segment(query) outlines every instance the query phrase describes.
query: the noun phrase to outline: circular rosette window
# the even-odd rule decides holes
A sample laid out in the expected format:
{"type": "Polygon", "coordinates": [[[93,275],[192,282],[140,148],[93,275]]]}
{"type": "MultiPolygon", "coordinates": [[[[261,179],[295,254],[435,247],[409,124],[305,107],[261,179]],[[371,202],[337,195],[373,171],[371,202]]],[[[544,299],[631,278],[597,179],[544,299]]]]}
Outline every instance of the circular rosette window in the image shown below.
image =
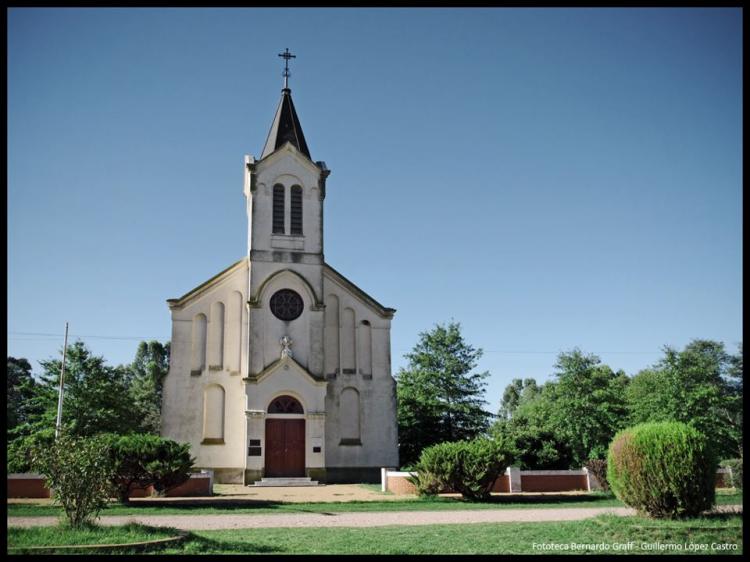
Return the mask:
{"type": "Polygon", "coordinates": [[[289,289],[283,289],[276,292],[270,299],[270,308],[272,313],[281,320],[286,321],[291,321],[296,319],[302,314],[304,303],[300,295],[294,291],[289,289]]]}

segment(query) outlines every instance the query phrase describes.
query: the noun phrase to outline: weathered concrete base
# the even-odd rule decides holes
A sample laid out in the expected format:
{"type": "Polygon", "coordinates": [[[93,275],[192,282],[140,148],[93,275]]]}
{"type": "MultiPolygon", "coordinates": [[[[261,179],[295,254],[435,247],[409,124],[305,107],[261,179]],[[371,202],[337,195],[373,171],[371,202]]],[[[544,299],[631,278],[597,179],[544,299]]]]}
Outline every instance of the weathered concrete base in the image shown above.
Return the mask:
{"type": "Polygon", "coordinates": [[[244,485],[253,485],[257,481],[261,480],[263,476],[263,470],[253,469],[245,469],[244,474],[244,485]]]}
{"type": "Polygon", "coordinates": [[[306,476],[316,481],[321,482],[326,482],[327,472],[326,468],[322,467],[307,467],[306,470],[306,476]]]}
{"type": "Polygon", "coordinates": [[[244,484],[244,469],[240,468],[211,468],[214,472],[214,482],[221,484],[244,484]]]}
{"type": "Polygon", "coordinates": [[[380,467],[327,467],[325,470],[326,474],[325,483],[379,483],[381,478],[381,471],[380,467]]]}

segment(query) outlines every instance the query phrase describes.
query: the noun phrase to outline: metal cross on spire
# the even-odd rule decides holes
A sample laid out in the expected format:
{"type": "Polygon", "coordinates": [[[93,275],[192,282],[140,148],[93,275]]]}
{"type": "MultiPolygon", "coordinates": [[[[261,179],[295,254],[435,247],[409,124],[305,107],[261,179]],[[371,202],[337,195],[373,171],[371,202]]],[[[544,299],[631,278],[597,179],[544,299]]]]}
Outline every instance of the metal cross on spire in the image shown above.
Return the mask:
{"type": "Polygon", "coordinates": [[[290,53],[287,47],[284,52],[277,55],[285,59],[285,68],[283,73],[284,79],[284,89],[288,89],[288,79],[290,75],[289,66],[288,68],[289,59],[297,57],[290,53]]]}

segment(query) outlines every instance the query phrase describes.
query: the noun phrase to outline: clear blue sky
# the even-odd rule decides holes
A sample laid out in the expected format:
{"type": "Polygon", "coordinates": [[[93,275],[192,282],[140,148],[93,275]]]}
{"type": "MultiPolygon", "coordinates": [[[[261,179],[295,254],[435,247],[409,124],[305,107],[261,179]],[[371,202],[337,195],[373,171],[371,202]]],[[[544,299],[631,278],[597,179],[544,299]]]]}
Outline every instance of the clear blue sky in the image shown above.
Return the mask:
{"type": "Polygon", "coordinates": [[[694,338],[722,340],[733,353],[742,338],[742,10],[738,9],[44,9],[11,9],[8,15],[8,354],[36,363],[60,352],[65,321],[96,352],[113,364],[131,361],[140,337],[169,339],[170,317],[165,299],[182,295],[246,254],[246,218],[242,188],[243,154],[260,154],[282,88],[282,60],[275,56],[287,46],[295,55],[290,86],[312,156],[332,168],[325,205],[325,260],[381,302],[398,310],[392,325],[392,358],[395,373],[421,332],[451,319],[461,322],[467,342],[486,350],[478,369],[492,372],[487,398],[493,412],[505,385],[514,377],[549,378],[558,352],[577,346],[630,375],[658,360],[663,345],[682,347],[694,338]]]}

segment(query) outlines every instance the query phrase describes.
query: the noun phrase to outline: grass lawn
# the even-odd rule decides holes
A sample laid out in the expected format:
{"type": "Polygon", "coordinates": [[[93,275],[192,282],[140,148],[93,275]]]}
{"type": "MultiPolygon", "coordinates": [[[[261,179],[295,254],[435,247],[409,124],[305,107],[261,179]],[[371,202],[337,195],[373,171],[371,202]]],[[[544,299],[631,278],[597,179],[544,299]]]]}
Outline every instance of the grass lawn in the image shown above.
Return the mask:
{"type": "MultiPolygon", "coordinates": [[[[14,528],[8,530],[8,541],[9,553],[17,554],[27,552],[9,547],[28,547],[74,545],[115,544],[134,543],[177,536],[178,532],[173,529],[149,527],[137,524],[130,524],[125,526],[113,527],[107,527],[89,526],[79,530],[75,530],[66,525],[61,525],[54,527],[40,527],[28,529],[14,528]]],[[[92,552],[89,548],[77,552],[92,552]]],[[[66,552],[72,552],[66,548],[66,552]]]]}
{"type": "MultiPolygon", "coordinates": [[[[609,553],[721,553],[742,554],[742,517],[737,515],[713,515],[685,521],[658,521],[637,517],[600,516],[589,520],[565,522],[409,526],[362,528],[316,528],[242,529],[192,532],[184,542],[162,548],[157,552],[168,554],[209,554],[256,553],[305,554],[497,554],[582,553],[581,546],[574,549],[572,545],[589,545],[588,552],[609,553]],[[568,545],[568,550],[551,550],[549,545],[568,545]],[[716,545],[730,545],[724,550],[718,550],[716,545]]],[[[54,531],[40,528],[28,530],[9,528],[8,545],[48,544],[65,540],[63,535],[42,535],[54,531]]],[[[146,533],[155,531],[140,529],[146,533]]]]}
{"type": "MultiPolygon", "coordinates": [[[[537,508],[616,507],[625,505],[611,495],[596,492],[578,496],[494,496],[492,502],[470,502],[455,498],[440,497],[431,499],[407,498],[403,500],[314,503],[289,503],[259,502],[251,505],[231,504],[218,506],[172,505],[166,504],[149,506],[112,504],[102,511],[100,515],[131,515],[228,514],[251,514],[316,512],[362,512],[385,511],[418,511],[478,509],[537,508]]],[[[38,516],[61,515],[63,510],[53,505],[25,504],[8,504],[7,516],[38,516]]],[[[742,492],[723,492],[716,495],[717,504],[724,505],[742,504],[742,492]]]]}

